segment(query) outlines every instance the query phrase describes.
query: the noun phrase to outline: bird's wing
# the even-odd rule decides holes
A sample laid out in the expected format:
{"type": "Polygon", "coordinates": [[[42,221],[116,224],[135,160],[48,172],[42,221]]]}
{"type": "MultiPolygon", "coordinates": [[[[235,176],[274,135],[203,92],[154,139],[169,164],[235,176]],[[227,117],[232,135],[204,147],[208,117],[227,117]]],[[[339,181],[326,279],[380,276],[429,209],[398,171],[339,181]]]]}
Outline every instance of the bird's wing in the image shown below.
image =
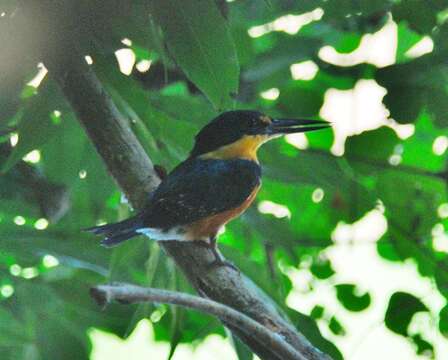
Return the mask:
{"type": "Polygon", "coordinates": [[[173,171],[161,184],[151,197],[150,204],[144,214],[144,225],[149,227],[162,228],[168,228],[178,225],[188,224],[209,216],[238,207],[244,202],[260,182],[260,169],[258,164],[245,160],[209,160],[193,159],[183,164],[173,171]]]}

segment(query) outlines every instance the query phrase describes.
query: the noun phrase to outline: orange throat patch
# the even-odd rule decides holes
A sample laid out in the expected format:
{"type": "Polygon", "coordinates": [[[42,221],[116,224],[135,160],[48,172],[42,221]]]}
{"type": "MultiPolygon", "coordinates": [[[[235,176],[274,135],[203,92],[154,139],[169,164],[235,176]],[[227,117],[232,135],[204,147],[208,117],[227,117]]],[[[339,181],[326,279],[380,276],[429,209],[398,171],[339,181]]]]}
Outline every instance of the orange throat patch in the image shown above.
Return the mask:
{"type": "Polygon", "coordinates": [[[262,144],[271,138],[267,135],[255,135],[253,136],[247,135],[231,144],[225,145],[221,147],[216,150],[206,153],[200,156],[200,158],[205,159],[237,159],[235,158],[245,159],[253,161],[258,162],[257,155],[257,150],[262,144]]]}

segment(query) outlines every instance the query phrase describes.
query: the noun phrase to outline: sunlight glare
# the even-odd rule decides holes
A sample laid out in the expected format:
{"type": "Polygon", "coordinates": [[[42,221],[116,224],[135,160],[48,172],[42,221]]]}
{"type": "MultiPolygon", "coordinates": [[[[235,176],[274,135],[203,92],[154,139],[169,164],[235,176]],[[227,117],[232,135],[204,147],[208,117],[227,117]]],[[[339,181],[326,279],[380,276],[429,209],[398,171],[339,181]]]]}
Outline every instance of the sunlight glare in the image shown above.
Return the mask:
{"type": "Polygon", "coordinates": [[[9,284],[5,284],[0,287],[0,293],[4,298],[8,298],[12,296],[14,292],[14,290],[13,286],[9,284]]]}
{"type": "Polygon", "coordinates": [[[297,33],[300,29],[302,27],[314,21],[317,21],[321,19],[324,13],[324,12],[321,8],[317,8],[312,11],[298,15],[294,15],[290,14],[280,17],[269,23],[257,26],[251,27],[248,31],[249,37],[256,38],[271,32],[274,31],[280,31],[285,32],[292,35],[297,33]]]}
{"type": "Polygon", "coordinates": [[[317,188],[313,191],[312,196],[312,200],[314,203],[318,203],[322,201],[324,197],[325,193],[323,189],[321,188],[317,188]]]}
{"type": "Polygon", "coordinates": [[[437,251],[442,252],[448,253],[448,234],[445,230],[443,225],[440,222],[433,227],[431,234],[432,232],[432,245],[433,249],[437,251]]]}
{"type": "Polygon", "coordinates": [[[377,67],[384,67],[395,63],[397,44],[397,24],[390,19],[380,30],[372,34],[364,34],[359,45],[355,50],[350,53],[338,53],[334,47],[327,45],[321,48],[318,54],[320,59],[328,63],[339,66],[352,66],[364,63],[369,63],[374,65],[377,67]]]}
{"type": "Polygon", "coordinates": [[[305,61],[298,63],[292,64],[290,67],[291,75],[294,80],[307,80],[305,81],[311,80],[315,77],[319,69],[315,62],[308,60],[309,61],[305,61]]]}
{"type": "Polygon", "coordinates": [[[136,59],[134,52],[131,49],[127,48],[123,48],[116,51],[115,50],[115,55],[117,59],[119,66],[121,72],[126,75],[129,76],[132,72],[136,59]]]}
{"type": "Polygon", "coordinates": [[[388,119],[389,112],[381,101],[386,93],[386,89],[380,86],[373,80],[367,80],[363,79],[358,81],[353,89],[347,90],[340,90],[331,88],[326,91],[324,98],[324,104],[320,111],[320,116],[324,119],[332,123],[332,127],[335,137],[331,152],[336,155],[341,156],[344,152],[344,145],[348,136],[356,135],[368,130],[372,130],[391,123],[388,119]]]}
{"type": "Polygon", "coordinates": [[[21,276],[26,279],[31,279],[37,277],[39,273],[38,272],[37,268],[33,267],[26,267],[28,268],[23,268],[21,272],[21,276]]]}
{"type": "MultiPolygon", "coordinates": [[[[149,320],[143,319],[137,325],[128,338],[124,340],[117,336],[107,332],[92,328],[88,333],[93,345],[90,357],[91,360],[114,359],[167,359],[170,351],[170,346],[169,342],[155,341],[154,327],[149,320]]],[[[238,359],[233,348],[228,339],[224,339],[222,336],[214,334],[206,337],[202,342],[193,345],[182,343],[178,345],[172,360],[188,359],[203,360],[209,360],[212,353],[213,355],[213,360],[236,360],[238,359]]]]}
{"type": "Polygon", "coordinates": [[[260,93],[260,95],[263,99],[270,100],[276,100],[279,96],[280,93],[278,88],[273,88],[269,89],[260,93]]]}
{"type": "Polygon", "coordinates": [[[389,164],[393,166],[397,166],[401,163],[402,159],[401,155],[397,154],[392,154],[389,158],[388,160],[389,164]]]}
{"type": "Polygon", "coordinates": [[[424,36],[423,38],[408,50],[405,54],[406,57],[411,58],[416,58],[426,54],[432,52],[434,48],[434,43],[432,39],[428,36],[424,36]]]}
{"type": "Polygon", "coordinates": [[[35,149],[30,152],[23,157],[23,161],[30,163],[35,164],[39,162],[41,158],[41,154],[40,151],[35,149]]]}
{"type": "Polygon", "coordinates": [[[88,65],[92,65],[93,64],[93,60],[91,56],[90,55],[86,55],[85,58],[85,60],[88,65]]]}
{"type": "Polygon", "coordinates": [[[448,218],[448,203],[442,203],[438,208],[438,216],[443,219],[446,218],[448,218]]]}
{"type": "Polygon", "coordinates": [[[19,135],[16,133],[11,133],[10,138],[10,143],[11,147],[15,147],[17,144],[19,140],[19,135]]]}
{"type": "Polygon", "coordinates": [[[25,218],[24,217],[19,215],[14,218],[14,223],[19,226],[23,226],[26,222],[25,218]]]}
{"type": "Polygon", "coordinates": [[[83,170],[80,170],[78,175],[80,179],[85,179],[87,176],[87,171],[85,169],[81,169],[83,170]]]}
{"type": "Polygon", "coordinates": [[[298,149],[303,150],[307,149],[309,145],[309,141],[304,133],[297,133],[295,134],[287,134],[285,137],[286,142],[295,147],[298,149]]]}
{"type": "Polygon", "coordinates": [[[432,149],[434,154],[438,155],[439,156],[443,155],[448,148],[448,137],[446,136],[439,136],[434,140],[432,149]]]}
{"type": "Polygon", "coordinates": [[[395,131],[397,135],[400,139],[404,140],[414,135],[415,131],[415,125],[413,124],[400,124],[395,121],[396,120],[390,119],[387,125],[395,131]]]}
{"type": "Polygon", "coordinates": [[[387,231],[387,221],[381,209],[375,208],[364,215],[363,217],[352,224],[347,224],[340,221],[331,235],[333,241],[338,244],[346,244],[354,241],[370,243],[378,241],[387,231]]]}
{"type": "Polygon", "coordinates": [[[266,214],[270,214],[276,217],[277,218],[285,218],[283,217],[291,218],[291,212],[286,206],[269,201],[265,200],[266,201],[261,201],[258,205],[258,211],[261,213],[266,214]]]}
{"type": "Polygon", "coordinates": [[[48,220],[44,218],[40,218],[35,222],[34,227],[38,230],[43,230],[47,228],[49,224],[48,220]]]}
{"type": "Polygon", "coordinates": [[[121,43],[129,47],[132,46],[132,41],[128,38],[123,38],[121,41],[121,43]]]}
{"type": "Polygon", "coordinates": [[[59,265],[59,260],[55,257],[49,254],[47,254],[43,257],[42,262],[44,266],[44,267],[49,268],[55,267],[59,265]]]}
{"type": "Polygon", "coordinates": [[[143,73],[148,71],[150,69],[152,62],[151,60],[141,60],[136,64],[136,68],[138,71],[143,73]]]}
{"type": "Polygon", "coordinates": [[[20,265],[18,264],[14,264],[9,267],[9,272],[10,270],[11,275],[15,276],[19,276],[21,273],[22,269],[20,265]]]}
{"type": "Polygon", "coordinates": [[[37,74],[35,76],[32,80],[27,83],[27,85],[31,86],[37,89],[47,74],[48,72],[47,68],[45,67],[43,63],[39,63],[37,66],[38,70],[37,74]]]}

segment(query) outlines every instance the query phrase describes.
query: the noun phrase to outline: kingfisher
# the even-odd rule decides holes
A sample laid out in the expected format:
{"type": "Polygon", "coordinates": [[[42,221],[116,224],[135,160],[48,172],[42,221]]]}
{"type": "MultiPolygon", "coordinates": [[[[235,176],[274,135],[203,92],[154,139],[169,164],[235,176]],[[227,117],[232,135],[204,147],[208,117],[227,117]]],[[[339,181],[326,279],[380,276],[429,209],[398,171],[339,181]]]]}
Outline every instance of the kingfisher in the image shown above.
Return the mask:
{"type": "Polygon", "coordinates": [[[167,175],[161,176],[162,182],[150,195],[146,206],[136,215],[121,222],[93,227],[85,230],[104,236],[101,244],[110,248],[138,235],[143,234],[156,241],[190,241],[210,248],[215,256],[214,264],[228,265],[221,257],[217,248],[217,235],[226,223],[242,214],[253,202],[261,185],[261,168],[257,156],[257,151],[261,145],[272,139],[288,134],[305,132],[327,128],[330,124],[322,120],[300,119],[274,119],[258,111],[246,110],[236,110],[222,113],[206,125],[195,137],[195,143],[189,157],[167,175]]]}

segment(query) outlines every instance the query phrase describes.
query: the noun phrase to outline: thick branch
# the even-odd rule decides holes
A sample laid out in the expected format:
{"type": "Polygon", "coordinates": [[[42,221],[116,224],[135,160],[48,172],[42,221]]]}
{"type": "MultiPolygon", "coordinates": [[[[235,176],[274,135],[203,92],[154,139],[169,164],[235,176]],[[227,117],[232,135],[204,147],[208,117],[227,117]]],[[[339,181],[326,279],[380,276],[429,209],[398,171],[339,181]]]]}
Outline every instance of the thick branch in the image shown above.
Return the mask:
{"type": "Polygon", "coordinates": [[[178,305],[198,310],[215,316],[229,324],[237,328],[248,336],[255,337],[264,343],[269,345],[270,348],[283,359],[300,360],[306,360],[302,355],[280,337],[249,317],[227,306],[211,300],[177,292],[151,288],[145,288],[128,284],[121,284],[117,285],[99,285],[91,289],[91,294],[97,301],[100,305],[104,305],[114,300],[126,303],[154,302],[178,305]]]}
{"type": "MultiPolygon", "coordinates": [[[[127,124],[94,74],[81,57],[73,56],[73,51],[69,48],[56,57],[45,62],[50,74],[58,83],[73,108],[107,167],[134,207],[139,208],[150,193],[159,183],[151,162],[127,124]]],[[[328,359],[328,357],[312,346],[303,335],[299,333],[278,313],[270,300],[248,279],[228,267],[218,267],[210,269],[209,264],[214,260],[214,256],[210,250],[190,244],[171,241],[161,244],[166,252],[172,257],[201,296],[209,298],[238,310],[253,319],[280,336],[307,359],[328,359]]],[[[222,321],[234,332],[256,353],[263,359],[283,359],[271,347],[260,339],[242,332],[237,328],[222,321]]]]}

